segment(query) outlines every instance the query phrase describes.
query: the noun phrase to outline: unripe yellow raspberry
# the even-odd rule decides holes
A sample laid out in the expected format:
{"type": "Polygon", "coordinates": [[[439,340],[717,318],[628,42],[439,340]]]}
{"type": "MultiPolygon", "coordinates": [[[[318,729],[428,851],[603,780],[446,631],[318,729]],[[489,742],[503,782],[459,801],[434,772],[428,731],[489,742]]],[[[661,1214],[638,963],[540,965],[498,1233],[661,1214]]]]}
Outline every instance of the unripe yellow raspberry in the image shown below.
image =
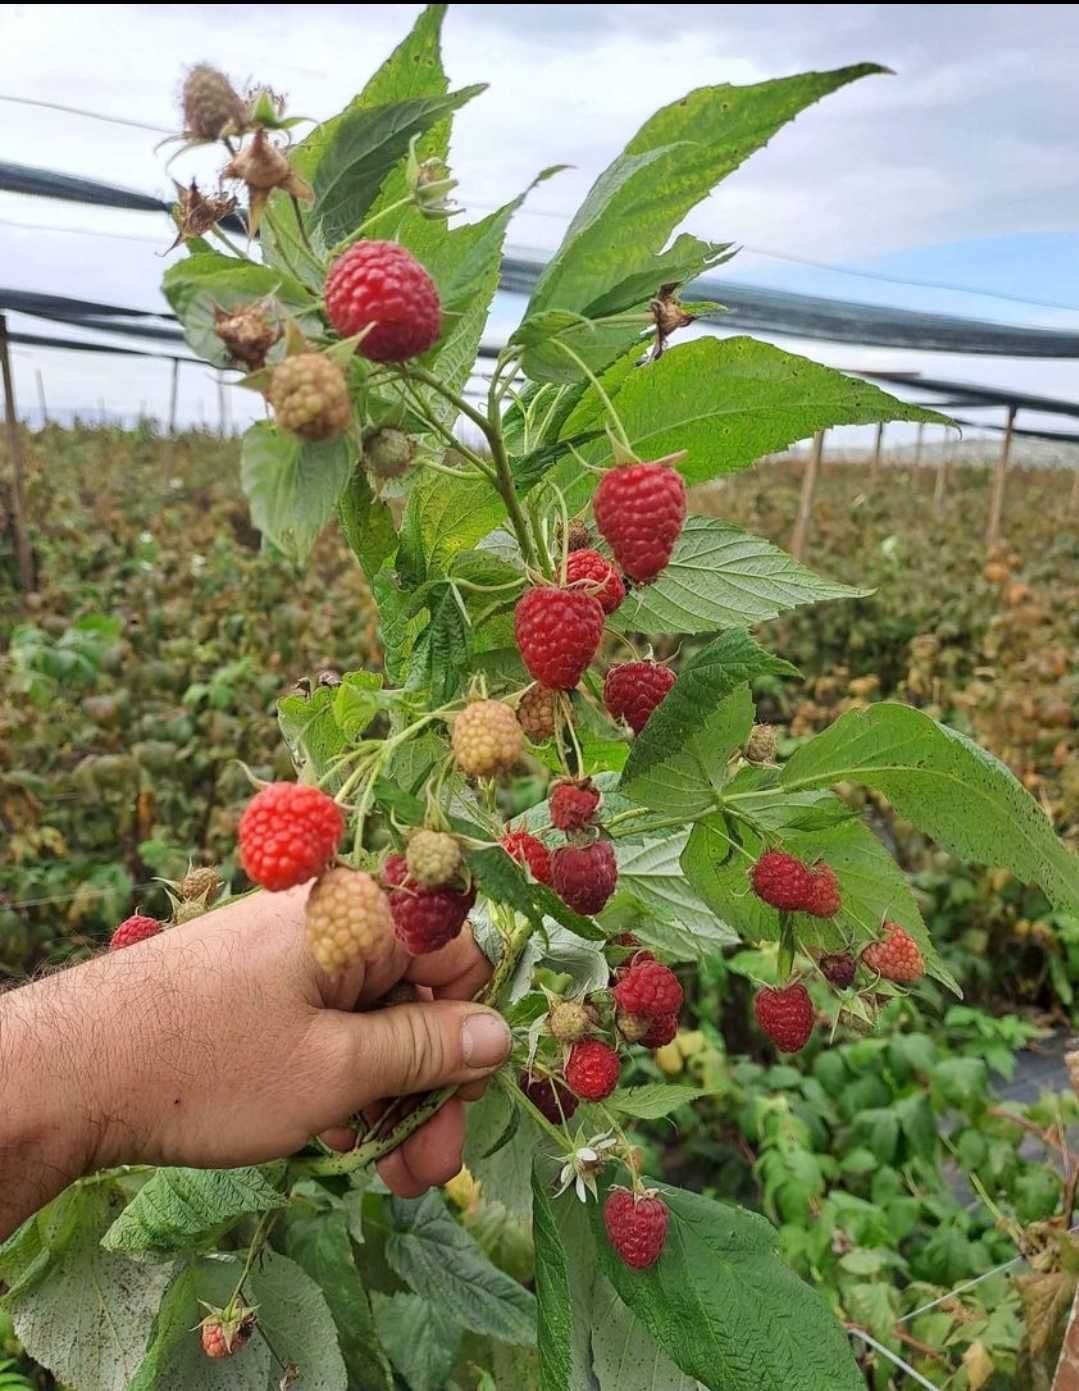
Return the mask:
{"type": "Polygon", "coordinates": [[[537,684],[525,691],[518,704],[517,717],[522,729],[529,740],[534,743],[543,743],[554,736],[555,728],[554,691],[537,684]]]}
{"type": "Polygon", "coordinates": [[[547,1021],[549,1031],[556,1040],[565,1043],[576,1043],[589,1034],[598,1017],[595,1010],[579,1002],[573,1001],[557,1001],[550,1009],[547,1021]]]}
{"type": "Polygon", "coordinates": [[[325,355],[317,353],[302,353],[285,359],[274,368],[270,383],[269,399],[278,423],[282,428],[311,441],[325,440],[340,434],[351,421],[351,404],[343,371],[338,365],[325,355]]]}
{"type": "Polygon", "coordinates": [[[446,885],[455,879],[461,867],[461,850],[456,838],[452,834],[426,829],[422,829],[413,833],[408,842],[406,854],[406,862],[410,876],[425,888],[436,888],[446,885]]]}
{"type": "Polygon", "coordinates": [[[394,939],[393,924],[388,899],[377,881],[368,874],[340,866],[322,873],[308,898],[306,914],[306,932],[308,947],[318,963],[327,974],[334,975],[357,963],[371,964],[393,951],[394,939]]]}
{"type": "Polygon", "coordinates": [[[766,724],[754,724],[746,741],[745,750],[746,759],[754,763],[771,763],[775,761],[776,747],[776,732],[773,726],[766,724]]]}
{"type": "Polygon", "coordinates": [[[523,742],[523,734],[514,711],[506,704],[492,700],[480,700],[469,705],[455,717],[451,741],[453,751],[458,767],[467,775],[477,777],[492,777],[509,770],[520,755],[523,742]]]}

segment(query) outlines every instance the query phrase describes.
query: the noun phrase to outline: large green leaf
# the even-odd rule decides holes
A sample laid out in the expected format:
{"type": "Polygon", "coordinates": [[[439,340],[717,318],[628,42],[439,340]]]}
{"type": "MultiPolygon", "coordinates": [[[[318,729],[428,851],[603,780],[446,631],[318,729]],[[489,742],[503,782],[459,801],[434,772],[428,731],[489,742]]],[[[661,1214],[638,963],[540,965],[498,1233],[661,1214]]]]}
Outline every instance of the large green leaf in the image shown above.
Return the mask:
{"type": "Polygon", "coordinates": [[[1058,909],[1079,913],[1079,859],[1056,837],[1050,820],[1004,764],[957,731],[940,725],[914,707],[882,702],[864,711],[850,711],[796,752],[783,770],[782,785],[789,791],[826,787],[842,782],[861,782],[886,794],[896,811],[952,852],[973,861],[1004,866],[1025,882],[1037,884],[1058,909]]]}
{"type": "Polygon", "coordinates": [[[255,1264],[247,1283],[252,1303],[257,1305],[259,1324],[278,1356],[298,1367],[303,1391],[347,1391],[349,1378],[339,1346],[333,1316],[321,1289],[294,1261],[269,1250],[255,1264]]]}
{"type": "MultiPolygon", "coordinates": [[[[298,770],[310,763],[311,771],[321,779],[333,761],[347,749],[349,740],[334,714],[334,691],[326,687],[318,687],[310,695],[290,694],[279,700],[277,708],[279,727],[298,770]]],[[[322,785],[329,791],[335,792],[347,775],[347,769],[322,785]]]]}
{"type": "Polygon", "coordinates": [[[702,1383],[682,1373],[666,1354],[662,1352],[645,1328],[632,1314],[603,1276],[596,1275],[592,1291],[592,1339],[593,1373],[598,1391],[704,1391],[702,1383]]]}
{"type": "Polygon", "coordinates": [[[472,472],[455,478],[439,473],[431,473],[417,482],[410,494],[403,527],[419,541],[425,551],[429,573],[445,572],[451,559],[460,551],[472,548],[496,526],[504,515],[504,506],[499,495],[486,479],[472,472]]]}
{"type": "MultiPolygon", "coordinates": [[[[881,69],[864,64],[825,73],[810,73],[744,87],[725,85],[701,88],[657,112],[596,181],[536,287],[527,310],[526,321],[546,310],[570,310],[593,319],[645,304],[664,282],[690,279],[719,249],[686,237],[660,255],[675,227],[724,177],[806,106],[849,82],[881,69]]],[[[568,369],[567,359],[549,344],[539,344],[525,353],[524,368],[535,379],[568,380],[580,374],[568,369]]],[[[605,366],[639,333],[639,325],[629,324],[605,336],[605,359],[591,355],[592,368],[605,366]]]]}
{"type": "Polygon", "coordinates": [[[396,549],[397,536],[391,511],[386,503],[374,495],[367,475],[363,467],[356,467],[352,472],[338,500],[338,516],[342,531],[350,549],[369,580],[373,577],[396,549]]]}
{"type": "Polygon", "coordinates": [[[180,1167],[157,1169],[113,1223],[101,1242],[104,1249],[116,1252],[175,1252],[194,1247],[221,1227],[248,1213],[271,1211],[285,1205],[287,1200],[259,1169],[254,1167],[224,1170],[204,1170],[180,1167]]]}
{"type": "Polygon", "coordinates": [[[84,1391],[127,1391],[140,1364],[153,1317],[171,1274],[168,1266],[139,1263],[125,1255],[102,1250],[100,1240],[112,1217],[110,1187],[105,1184],[68,1190],[34,1218],[42,1248],[38,1278],[9,1293],[6,1303],[17,1335],[29,1355],[63,1383],[84,1391]]]}
{"type": "Polygon", "coordinates": [[[613,908],[616,913],[623,910],[623,897],[630,896],[639,905],[653,934],[652,944],[661,945],[678,959],[701,959],[721,952],[723,947],[737,942],[740,938],[711,909],[687,881],[680,862],[689,832],[683,832],[650,839],[617,841],[618,886],[613,908]],[[682,930],[662,939],[665,925],[673,925],[682,930]]]}
{"type": "Polygon", "coordinates": [[[537,1342],[540,1364],[540,1391],[585,1391],[595,1385],[591,1372],[588,1299],[594,1262],[591,1239],[583,1213],[575,1198],[564,1198],[556,1210],[538,1165],[532,1169],[533,1220],[536,1265],[535,1276],[538,1327],[537,1342]],[[567,1250],[567,1235],[572,1243],[567,1250]]]}
{"type": "Polygon", "coordinates": [[[242,482],[255,525],[290,559],[300,565],[306,560],[320,532],[332,516],[357,462],[358,452],[355,442],[348,434],[321,443],[305,442],[265,421],[252,425],[244,435],[242,450],[242,482]]]}
{"type": "Polygon", "coordinates": [[[356,1265],[350,1238],[348,1216],[344,1208],[335,1206],[333,1210],[291,1214],[285,1228],[285,1251],[320,1288],[333,1318],[345,1364],[353,1383],[371,1391],[393,1391],[393,1377],[376,1331],[369,1298],[356,1265]]]}
{"type": "Polygon", "coordinates": [[[814,1391],[864,1391],[864,1383],[844,1333],[820,1296],[803,1282],[780,1260],[776,1233],[765,1218],[682,1190],[659,1186],[671,1213],[665,1247],[659,1262],[643,1272],[626,1268],[606,1238],[600,1205],[592,1207],[592,1219],[601,1269],[620,1297],[679,1368],[712,1391],[789,1391],[792,1386],[814,1391]]]}
{"type": "Polygon", "coordinates": [[[463,1329],[461,1324],[436,1304],[416,1294],[397,1293],[391,1296],[376,1294],[374,1298],[375,1315],[391,1360],[411,1391],[444,1391],[456,1362],[463,1329]]]}
{"type": "Polygon", "coordinates": [[[394,1229],[386,1244],[386,1257],[394,1272],[418,1293],[473,1331],[513,1343],[532,1344],[535,1339],[535,1303],[532,1294],[491,1263],[473,1237],[451,1216],[440,1194],[431,1191],[424,1198],[413,1201],[394,1199],[389,1203],[394,1229]]]}
{"type": "Polygon", "coordinates": [[[742,629],[732,629],[710,643],[686,663],[676,682],[636,740],[622,774],[620,790],[630,798],[665,814],[680,814],[689,819],[713,808],[726,774],[726,762],[732,750],[743,742],[752,724],[753,706],[747,682],[764,675],[796,675],[791,665],[761,649],[742,629]]]}
{"type": "Polygon", "coordinates": [[[777,547],[726,522],[710,518],[690,516],[669,565],[653,584],[633,590],[610,621],[621,631],[646,633],[700,633],[747,626],[776,617],[780,612],[824,600],[862,597],[871,592],[820,578],[777,547]]]}
{"type": "MultiPolygon", "coordinates": [[[[658,458],[684,449],[686,457],[677,465],[689,483],[696,484],[746,468],[763,455],[779,452],[823,427],[897,420],[949,424],[946,416],[900,401],[866,382],[748,337],[723,339],[703,337],[671,349],[656,363],[630,371],[622,360],[603,379],[604,390],[614,389],[613,401],[635,451],[641,458],[658,458]]],[[[562,462],[552,475],[565,494],[571,513],[585,504],[595,485],[595,475],[562,462]]],[[[564,432],[575,432],[599,419],[599,399],[590,387],[565,424],[564,432]]],[[[580,449],[581,458],[592,465],[609,461],[609,445],[601,439],[580,449]]]]}
{"type": "Polygon", "coordinates": [[[329,246],[358,229],[373,204],[380,187],[394,165],[407,155],[410,141],[486,89],[483,83],[443,95],[414,97],[382,106],[366,107],[346,113],[336,126],[332,139],[319,160],[314,179],[315,202],[312,218],[329,246]]]}

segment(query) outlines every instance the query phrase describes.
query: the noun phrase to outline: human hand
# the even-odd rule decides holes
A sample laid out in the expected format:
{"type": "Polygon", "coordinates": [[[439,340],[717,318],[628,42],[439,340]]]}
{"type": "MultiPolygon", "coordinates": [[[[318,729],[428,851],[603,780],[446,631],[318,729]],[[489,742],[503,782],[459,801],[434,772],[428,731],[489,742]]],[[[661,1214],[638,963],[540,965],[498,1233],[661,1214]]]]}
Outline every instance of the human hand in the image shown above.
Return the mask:
{"type": "MultiPolygon", "coordinates": [[[[131,1163],[224,1167],[268,1161],[297,1151],[317,1132],[336,1149],[352,1146],[346,1118],[389,1098],[447,1085],[461,1086],[458,1096],[378,1164],[385,1182],[400,1196],[416,1196],[459,1171],[464,1134],[464,1100],[474,1098],[509,1051],[510,1033],[499,1015],[469,1001],[490,974],[467,929],[451,945],[429,956],[410,958],[395,941],[383,959],[330,981],[307,953],[302,927],[307,887],[285,893],[252,895],[144,942],[26,986],[0,999],[0,1062],[9,1078],[22,1079],[7,1103],[5,1130],[14,1125],[13,1152],[55,1191],[88,1169],[131,1163]],[[416,1003],[370,1009],[400,979],[412,981],[426,998],[416,1003]]],[[[53,1194],[31,1200],[29,1211],[53,1194]]]]}

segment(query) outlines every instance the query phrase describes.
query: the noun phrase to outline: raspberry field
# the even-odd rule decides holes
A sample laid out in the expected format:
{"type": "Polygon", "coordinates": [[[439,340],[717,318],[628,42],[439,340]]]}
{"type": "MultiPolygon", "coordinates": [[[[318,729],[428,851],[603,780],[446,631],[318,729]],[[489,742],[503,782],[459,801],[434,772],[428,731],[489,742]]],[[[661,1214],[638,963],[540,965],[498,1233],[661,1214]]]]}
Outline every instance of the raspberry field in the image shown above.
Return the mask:
{"type": "MultiPolygon", "coordinates": [[[[1079,1354],[1079,1049],[1067,1041],[1079,1011],[1079,789],[1076,754],[1079,534],[1070,472],[1014,466],[1000,505],[1016,410],[1068,405],[1013,395],[991,502],[987,458],[920,470],[902,447],[880,468],[827,456],[809,507],[824,437],[888,426],[951,431],[940,411],[754,337],[724,336],[713,270],[738,250],[682,228],[728,174],[819,103],[889,71],[874,62],[694,90],[653,112],[598,177],[535,278],[515,281],[507,229],[533,191],[569,167],[550,163],[483,216],[454,199],[450,126],[484,84],[452,89],[441,56],[446,6],[430,5],[340,114],[300,115],[267,73],[245,91],[215,62],[183,70],[164,169],[203,161],[179,181],[160,289],[173,327],[130,329],[175,342],[256,405],[242,439],[54,426],[18,438],[8,392],[12,555],[0,551],[0,958],[15,1097],[0,1223],[0,1383],[73,1391],[1063,1391],[1055,1369],[1079,1354]],[[38,1058],[52,1068],[45,1102],[27,1095],[38,1058]],[[514,295],[521,319],[490,332],[514,295]]],[[[907,316],[908,331],[957,342],[973,328],[907,316]]],[[[1051,336],[1034,330],[1013,340],[1032,356],[1051,336]]],[[[89,319],[123,309],[71,301],[89,319]]],[[[985,352],[1008,337],[976,324],[985,352]]]]}

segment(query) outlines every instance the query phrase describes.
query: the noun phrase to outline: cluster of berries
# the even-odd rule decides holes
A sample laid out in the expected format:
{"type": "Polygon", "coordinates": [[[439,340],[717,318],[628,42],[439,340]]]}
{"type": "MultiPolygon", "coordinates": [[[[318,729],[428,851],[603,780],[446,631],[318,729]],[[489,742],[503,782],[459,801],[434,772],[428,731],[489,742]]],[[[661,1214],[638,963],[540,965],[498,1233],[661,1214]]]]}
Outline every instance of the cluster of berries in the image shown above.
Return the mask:
{"type": "MultiPolygon", "coordinates": [[[[833,918],[842,905],[835,873],[823,861],[811,866],[787,852],[772,849],[761,856],[750,870],[750,883],[758,898],[783,912],[800,912],[823,918],[833,918]]],[[[762,989],[753,1000],[758,1024],[780,1051],[795,1052],[804,1047],[814,1030],[815,1012],[809,992],[801,981],[793,981],[779,987],[762,989]]],[[[901,984],[915,983],[925,972],[924,960],[918,945],[899,923],[884,921],[881,938],[867,945],[861,953],[862,964],[878,978],[901,984]]],[[[858,963],[850,951],[821,954],[817,964],[824,978],[837,990],[848,990],[855,981],[858,963]]]]}
{"type": "Polygon", "coordinates": [[[552,827],[567,834],[567,843],[551,851],[539,837],[524,829],[506,829],[501,842],[506,851],[532,874],[536,881],[550,887],[576,912],[592,916],[601,911],[611,897],[617,884],[617,866],[611,841],[600,837],[597,819],[601,796],[590,780],[563,778],[554,782],[550,789],[548,806],[552,827]]]}

